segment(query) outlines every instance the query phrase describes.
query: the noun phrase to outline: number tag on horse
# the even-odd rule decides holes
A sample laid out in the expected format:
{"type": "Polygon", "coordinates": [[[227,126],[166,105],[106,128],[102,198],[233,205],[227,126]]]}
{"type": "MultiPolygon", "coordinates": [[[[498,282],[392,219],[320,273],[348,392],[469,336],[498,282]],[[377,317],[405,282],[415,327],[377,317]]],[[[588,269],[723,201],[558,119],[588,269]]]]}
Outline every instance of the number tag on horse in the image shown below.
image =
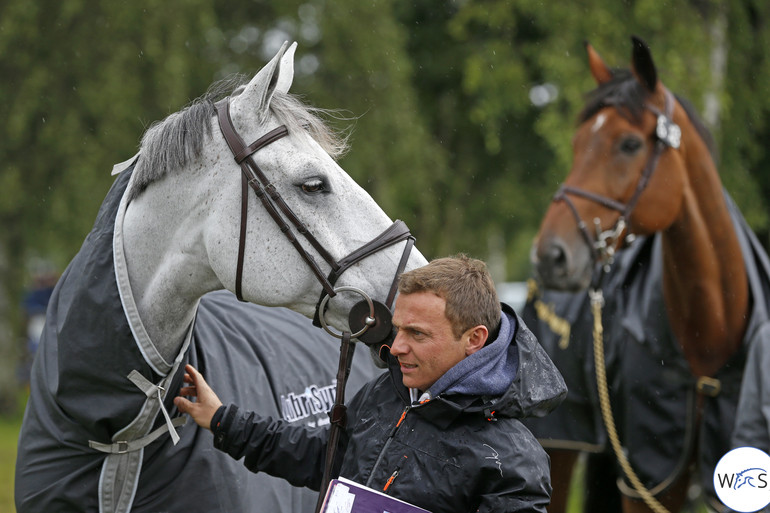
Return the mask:
{"type": "Polygon", "coordinates": [[[680,147],[681,135],[681,130],[679,126],[665,116],[660,114],[657,119],[657,123],[656,134],[658,138],[671,148],[677,149],[680,147]]]}

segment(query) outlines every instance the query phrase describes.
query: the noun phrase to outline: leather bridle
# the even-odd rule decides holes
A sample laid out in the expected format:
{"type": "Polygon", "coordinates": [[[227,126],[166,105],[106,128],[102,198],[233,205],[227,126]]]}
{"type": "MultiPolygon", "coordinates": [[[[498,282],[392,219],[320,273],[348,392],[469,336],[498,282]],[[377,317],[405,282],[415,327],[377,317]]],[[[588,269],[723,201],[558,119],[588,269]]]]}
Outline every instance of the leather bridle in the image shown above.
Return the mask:
{"type": "Polygon", "coordinates": [[[288,129],[281,125],[247,145],[236,131],[229,113],[230,97],[215,103],[220,129],[242,172],[241,216],[235,285],[236,296],[243,302],[242,283],[248,213],[249,187],[253,190],[267,211],[319,281],[323,290],[317,303],[314,324],[323,328],[338,339],[343,337],[330,330],[324,319],[325,307],[330,298],[343,291],[356,292],[364,298],[362,302],[368,311],[359,330],[350,336],[360,338],[368,330],[383,320],[389,333],[389,320],[379,319],[384,315],[388,315],[397,291],[397,279],[405,267],[415,240],[404,222],[398,219],[381,234],[368,243],[337,261],[306,227],[287,204],[276,189],[253,159],[253,154],[262,148],[288,135],[288,129]],[[333,288],[336,282],[345,270],[372,254],[401,241],[407,241],[383,309],[363,291],[354,287],[333,288]],[[292,229],[292,225],[295,230],[304,237],[331,269],[327,277],[314,258],[304,247],[292,229]]]}
{"type": "Polygon", "coordinates": [[[653,105],[646,103],[645,107],[657,116],[655,144],[634,192],[629,201],[625,204],[614,199],[572,186],[562,185],[553,197],[553,202],[564,201],[572,212],[582,235],[594,255],[595,260],[608,272],[621,238],[625,232],[624,242],[631,242],[634,237],[627,229],[627,224],[640,196],[647,186],[658,164],[660,157],[665,149],[670,148],[679,149],[682,129],[672,121],[674,102],[673,95],[665,88],[665,108],[663,113],[653,105]],[[594,220],[596,236],[591,235],[588,228],[571,199],[570,195],[590,200],[612,210],[620,212],[619,217],[612,228],[602,231],[598,219],[594,220]]]}
{"type": "Polygon", "coordinates": [[[325,492],[335,468],[337,448],[340,436],[346,425],[345,389],[351,366],[355,345],[351,343],[351,338],[357,338],[369,345],[382,344],[392,336],[391,309],[397,290],[398,277],[404,270],[415,241],[405,223],[397,220],[381,234],[337,262],[305,226],[286,203],[252,157],[256,151],[288,135],[288,129],[284,126],[277,127],[247,146],[235,129],[229,113],[230,97],[215,103],[220,129],[242,172],[241,217],[235,288],[237,298],[242,301],[242,282],[248,209],[249,187],[253,190],[277,225],[286,236],[319,281],[323,289],[316,307],[314,323],[342,341],[336,379],[335,402],[329,414],[331,424],[323,475],[316,511],[320,511],[325,492]],[[354,287],[333,287],[345,270],[369,256],[400,241],[407,241],[384,304],[373,300],[363,291],[354,287]],[[352,308],[349,317],[349,324],[354,333],[347,331],[338,334],[330,329],[325,320],[325,309],[330,298],[343,291],[355,292],[365,298],[352,308]],[[317,263],[296,237],[289,223],[303,236],[331,268],[328,276],[324,275],[317,263]]]}

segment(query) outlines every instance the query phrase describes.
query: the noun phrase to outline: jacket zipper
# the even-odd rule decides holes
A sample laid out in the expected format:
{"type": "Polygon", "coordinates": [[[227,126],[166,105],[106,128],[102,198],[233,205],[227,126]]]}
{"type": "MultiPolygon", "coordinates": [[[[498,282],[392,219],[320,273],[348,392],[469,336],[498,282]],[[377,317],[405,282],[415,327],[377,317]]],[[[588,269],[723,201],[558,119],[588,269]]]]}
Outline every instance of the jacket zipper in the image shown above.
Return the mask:
{"type": "Polygon", "coordinates": [[[397,467],[396,469],[391,475],[383,488],[383,491],[387,491],[390,486],[398,475],[399,473],[400,467],[397,467]]]}
{"type": "MultiPolygon", "coordinates": [[[[369,477],[365,485],[371,487],[371,481],[385,453],[396,434],[398,429],[402,423],[411,407],[411,405],[407,405],[403,411],[398,421],[391,431],[373,466],[369,477]]],[[[386,490],[398,474],[400,467],[398,467],[390,477],[384,488],[386,490]]]]}

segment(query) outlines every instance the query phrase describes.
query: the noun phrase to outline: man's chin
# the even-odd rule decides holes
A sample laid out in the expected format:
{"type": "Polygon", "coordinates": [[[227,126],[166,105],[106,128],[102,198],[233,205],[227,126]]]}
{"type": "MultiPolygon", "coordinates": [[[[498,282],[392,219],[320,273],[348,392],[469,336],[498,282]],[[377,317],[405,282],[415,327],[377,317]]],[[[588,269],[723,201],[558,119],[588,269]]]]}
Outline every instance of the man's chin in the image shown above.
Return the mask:
{"type": "Polygon", "coordinates": [[[402,382],[405,387],[410,389],[414,388],[416,389],[423,390],[423,383],[420,383],[415,380],[406,378],[402,378],[402,382]]]}

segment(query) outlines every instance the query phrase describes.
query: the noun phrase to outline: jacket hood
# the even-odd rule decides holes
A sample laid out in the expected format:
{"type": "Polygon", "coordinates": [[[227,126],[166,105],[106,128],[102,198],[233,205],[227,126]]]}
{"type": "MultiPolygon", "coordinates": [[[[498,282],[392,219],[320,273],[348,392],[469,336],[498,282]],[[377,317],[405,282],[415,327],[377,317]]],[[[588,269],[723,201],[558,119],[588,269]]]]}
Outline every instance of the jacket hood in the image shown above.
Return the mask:
{"type": "MultiPolygon", "coordinates": [[[[490,419],[495,416],[517,418],[544,416],[560,404],[567,394],[567,387],[562,376],[534,335],[509,305],[502,304],[503,314],[511,320],[513,329],[509,341],[508,355],[513,350],[517,351],[515,375],[503,393],[496,396],[476,396],[459,393],[440,393],[428,402],[415,407],[415,410],[441,424],[447,424],[463,412],[468,413],[478,412],[490,419]]],[[[389,370],[395,386],[401,396],[408,405],[411,401],[409,391],[402,383],[402,377],[397,360],[389,354],[389,370]]]]}
{"type": "Polygon", "coordinates": [[[517,373],[518,363],[518,351],[516,345],[511,343],[517,325],[516,316],[502,311],[500,326],[497,337],[479,350],[464,358],[440,377],[428,390],[428,397],[436,397],[442,394],[449,395],[456,394],[497,397],[505,393],[510,386],[517,373]]]}
{"type": "Polygon", "coordinates": [[[498,415],[518,418],[533,417],[541,417],[547,414],[560,404],[567,394],[567,387],[562,376],[550,358],[521,318],[513,310],[510,306],[503,304],[503,311],[514,315],[517,321],[513,341],[518,349],[518,371],[514,379],[506,392],[496,400],[492,400],[498,415]]]}

